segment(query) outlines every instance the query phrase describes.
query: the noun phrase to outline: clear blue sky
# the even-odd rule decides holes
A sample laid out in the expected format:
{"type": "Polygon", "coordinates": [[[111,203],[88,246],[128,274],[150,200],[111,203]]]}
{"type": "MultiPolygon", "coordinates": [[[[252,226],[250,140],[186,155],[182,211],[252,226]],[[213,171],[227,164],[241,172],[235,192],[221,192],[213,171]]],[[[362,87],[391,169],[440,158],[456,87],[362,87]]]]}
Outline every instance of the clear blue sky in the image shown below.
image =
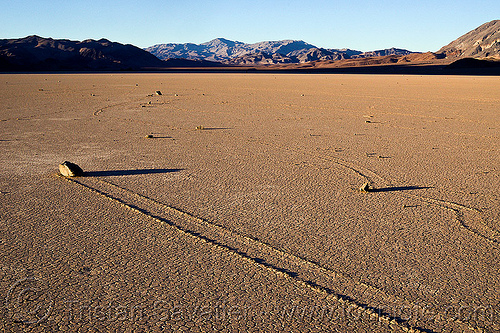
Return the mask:
{"type": "Polygon", "coordinates": [[[371,1],[365,0],[345,1],[249,0],[245,1],[215,0],[206,1],[198,0],[157,1],[107,0],[0,0],[0,39],[22,37],[34,34],[47,37],[77,40],[106,38],[110,40],[145,47],[160,43],[177,42],[181,43],[188,42],[201,43],[219,37],[250,43],[267,40],[300,39],[320,47],[331,48],[349,48],[364,51],[394,47],[405,48],[414,51],[434,51],[468,31],[486,22],[500,18],[500,0],[473,1],[455,0],[432,1],[428,0],[385,0],[371,1]]]}

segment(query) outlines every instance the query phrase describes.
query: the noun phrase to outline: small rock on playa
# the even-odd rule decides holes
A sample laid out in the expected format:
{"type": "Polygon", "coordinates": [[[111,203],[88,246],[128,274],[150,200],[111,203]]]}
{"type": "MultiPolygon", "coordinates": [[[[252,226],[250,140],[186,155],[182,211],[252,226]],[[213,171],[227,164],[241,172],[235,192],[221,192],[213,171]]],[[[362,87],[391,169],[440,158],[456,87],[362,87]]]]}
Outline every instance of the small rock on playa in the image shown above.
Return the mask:
{"type": "Polygon", "coordinates": [[[83,170],[76,164],[66,161],[59,165],[59,170],[62,175],[66,177],[76,177],[83,176],[83,170]]]}
{"type": "Polygon", "coordinates": [[[361,186],[359,190],[364,193],[373,191],[372,187],[371,187],[369,182],[364,183],[362,186],[361,186]]]}

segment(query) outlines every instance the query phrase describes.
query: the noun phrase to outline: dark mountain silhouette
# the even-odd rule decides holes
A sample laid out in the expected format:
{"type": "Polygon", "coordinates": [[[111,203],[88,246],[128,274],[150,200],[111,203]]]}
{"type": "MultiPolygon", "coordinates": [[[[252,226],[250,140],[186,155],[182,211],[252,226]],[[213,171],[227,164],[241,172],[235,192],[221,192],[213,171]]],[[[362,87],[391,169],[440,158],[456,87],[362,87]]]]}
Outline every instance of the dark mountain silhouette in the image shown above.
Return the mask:
{"type": "Polygon", "coordinates": [[[486,23],[471,31],[463,35],[440,49],[437,53],[443,53],[450,58],[461,58],[465,57],[480,58],[491,57],[500,58],[500,20],[495,20],[486,23]]]}
{"type": "Polygon", "coordinates": [[[500,70],[500,61],[496,61],[492,59],[486,59],[466,58],[462,58],[455,61],[447,66],[447,68],[454,69],[475,69],[480,68],[482,69],[487,68],[500,70]]]}
{"type": "Polygon", "coordinates": [[[163,67],[164,63],[153,55],[135,46],[111,42],[105,39],[80,41],[60,40],[35,36],[30,36],[20,39],[6,39],[0,40],[0,71],[43,71],[76,70],[80,71],[91,70],[114,70],[141,69],[149,67],[163,67]]]}

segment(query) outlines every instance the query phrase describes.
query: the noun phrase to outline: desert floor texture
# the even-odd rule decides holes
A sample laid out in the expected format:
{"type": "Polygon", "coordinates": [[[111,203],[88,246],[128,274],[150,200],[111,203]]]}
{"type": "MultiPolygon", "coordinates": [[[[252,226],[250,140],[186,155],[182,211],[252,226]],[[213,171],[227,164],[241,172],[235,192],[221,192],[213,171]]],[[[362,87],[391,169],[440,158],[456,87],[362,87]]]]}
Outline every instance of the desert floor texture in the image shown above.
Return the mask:
{"type": "Polygon", "coordinates": [[[205,331],[385,332],[390,331],[447,332],[500,331],[500,77],[353,75],[229,74],[113,74],[74,74],[0,75],[0,302],[0,331],[162,332],[205,331]],[[78,164],[88,174],[78,178],[58,177],[58,164],[67,160],[78,164]],[[364,194],[358,189],[368,181],[375,190],[364,194]]]}

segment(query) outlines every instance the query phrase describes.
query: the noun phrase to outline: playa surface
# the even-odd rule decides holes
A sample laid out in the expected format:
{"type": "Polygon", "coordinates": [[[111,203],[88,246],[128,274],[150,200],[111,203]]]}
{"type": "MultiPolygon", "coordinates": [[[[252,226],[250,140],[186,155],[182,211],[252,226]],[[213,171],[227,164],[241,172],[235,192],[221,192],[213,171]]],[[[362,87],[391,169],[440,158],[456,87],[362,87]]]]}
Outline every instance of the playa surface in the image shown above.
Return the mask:
{"type": "Polygon", "coordinates": [[[500,77],[347,75],[225,74],[114,74],[70,74],[0,75],[0,265],[1,331],[297,331],[384,332],[388,331],[463,332],[481,328],[490,331],[500,331],[500,117],[500,77]],[[69,179],[58,176],[58,164],[66,160],[79,164],[87,175],[69,179]],[[364,194],[358,188],[368,181],[375,190],[364,194]]]}

